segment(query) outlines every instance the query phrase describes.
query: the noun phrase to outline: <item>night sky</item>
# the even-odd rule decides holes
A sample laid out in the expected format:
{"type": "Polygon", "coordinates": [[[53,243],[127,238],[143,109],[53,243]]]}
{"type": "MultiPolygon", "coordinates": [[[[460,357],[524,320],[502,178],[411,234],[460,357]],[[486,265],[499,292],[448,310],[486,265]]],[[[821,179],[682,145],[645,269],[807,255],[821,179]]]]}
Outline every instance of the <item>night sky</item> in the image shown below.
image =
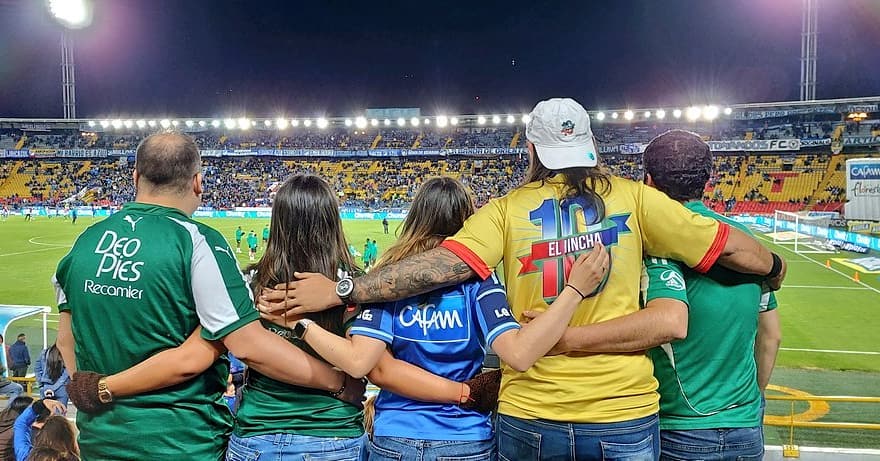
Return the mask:
{"type": "MultiPolygon", "coordinates": [[[[354,115],[373,107],[422,107],[422,114],[455,113],[525,112],[543,97],[572,96],[591,109],[791,100],[798,99],[801,16],[801,0],[454,1],[366,1],[96,0],[93,26],[75,33],[78,116],[277,116],[354,115]]],[[[0,0],[0,117],[61,117],[60,28],[48,17],[42,0],[0,0]]],[[[820,0],[817,98],[880,95],[880,0],[820,0]]]]}

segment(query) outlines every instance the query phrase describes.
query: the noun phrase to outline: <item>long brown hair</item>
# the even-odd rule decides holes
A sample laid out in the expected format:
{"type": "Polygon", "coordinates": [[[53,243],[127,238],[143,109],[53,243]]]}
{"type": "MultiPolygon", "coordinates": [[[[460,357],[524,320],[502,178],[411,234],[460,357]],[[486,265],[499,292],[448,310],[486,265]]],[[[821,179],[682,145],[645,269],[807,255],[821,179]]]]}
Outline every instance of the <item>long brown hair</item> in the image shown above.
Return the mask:
{"type": "Polygon", "coordinates": [[[79,454],[75,433],[72,423],[63,416],[57,415],[53,415],[48,418],[41,429],[35,435],[33,441],[33,448],[46,447],[53,448],[63,453],[79,454]]]}
{"type": "MultiPolygon", "coordinates": [[[[559,174],[563,175],[566,187],[565,196],[559,198],[582,198],[594,206],[598,220],[604,219],[605,213],[605,205],[602,196],[611,189],[610,174],[606,168],[601,164],[594,167],[580,167],[552,170],[542,164],[537,154],[538,147],[530,143],[529,156],[529,165],[522,187],[539,180],[542,187],[545,181],[559,174]]],[[[593,144],[597,145],[595,138],[593,144]]]]}
{"type": "Polygon", "coordinates": [[[453,235],[460,230],[465,220],[475,212],[472,199],[466,188],[456,179],[448,177],[437,177],[426,181],[417,192],[407,215],[401,227],[400,235],[396,243],[388,249],[379,262],[377,267],[397,262],[407,257],[436,247],[446,238],[453,235]]]}
{"type": "Polygon", "coordinates": [[[46,352],[46,364],[45,364],[48,374],[48,376],[53,383],[57,381],[61,376],[64,370],[64,363],[59,349],[58,349],[56,344],[51,345],[46,352]]]}
{"type": "MultiPolygon", "coordinates": [[[[261,259],[247,270],[257,271],[251,285],[256,296],[262,287],[285,283],[294,279],[294,272],[309,272],[320,273],[333,280],[337,279],[339,270],[354,272],[358,270],[349,253],[339,214],[337,198],[328,184],[322,179],[313,175],[295,175],[284,182],[275,195],[270,226],[270,234],[265,252],[261,259]]],[[[305,315],[329,331],[341,332],[344,306],[338,306],[322,312],[305,315]]]]}

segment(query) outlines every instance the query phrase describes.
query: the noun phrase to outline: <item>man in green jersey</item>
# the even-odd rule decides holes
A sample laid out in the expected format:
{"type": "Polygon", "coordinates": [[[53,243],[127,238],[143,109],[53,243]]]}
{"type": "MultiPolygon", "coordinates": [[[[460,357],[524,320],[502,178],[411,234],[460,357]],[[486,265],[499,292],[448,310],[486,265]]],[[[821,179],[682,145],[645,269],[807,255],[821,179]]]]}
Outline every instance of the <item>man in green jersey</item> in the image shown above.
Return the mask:
{"type": "Polygon", "coordinates": [[[237,253],[241,253],[240,245],[241,243],[242,237],[244,236],[244,232],[241,227],[239,225],[235,231],[236,251],[237,253]]]}
{"type": "MultiPolygon", "coordinates": [[[[643,295],[647,310],[654,304],[678,300],[682,310],[689,312],[687,338],[663,344],[648,351],[655,365],[654,373],[659,382],[660,404],[661,459],[709,459],[718,460],[761,459],[764,451],[762,428],[763,406],[762,391],[769,381],[781,337],[775,298],[772,293],[763,293],[758,283],[722,284],[717,281],[730,278],[717,267],[704,277],[679,262],[648,256],[645,261],[646,278],[643,295]]],[[[749,232],[746,226],[710,211],[700,199],[712,172],[712,155],[709,147],[698,135],[674,129],[657,137],[648,145],[644,154],[646,182],[679,201],[692,211],[749,232]]]]}
{"type": "MultiPolygon", "coordinates": [[[[118,212],[85,230],[59,264],[54,279],[61,314],[57,343],[70,373],[85,369],[104,375],[118,373],[160,352],[180,346],[200,326],[203,339],[219,342],[248,365],[274,379],[335,393],[354,387],[351,380],[262,327],[249,290],[230,247],[219,232],[190,218],[200,203],[203,188],[199,153],[191,137],[165,132],[147,137],[137,149],[133,179],[137,190],[135,201],[127,204],[118,212]]],[[[78,413],[79,443],[83,460],[128,460],[161,459],[222,460],[233,419],[222,398],[230,369],[224,358],[163,389],[129,397],[115,397],[105,378],[96,382],[95,393],[102,402],[113,401],[113,406],[102,413],[78,413]]]]}
{"type": "Polygon", "coordinates": [[[266,225],[265,225],[262,231],[262,240],[264,247],[267,246],[270,233],[270,229],[268,224],[266,225]]]}
{"type": "Polygon", "coordinates": [[[252,229],[247,236],[247,242],[249,250],[249,261],[255,261],[256,254],[257,250],[257,246],[258,242],[256,234],[252,229]]]}

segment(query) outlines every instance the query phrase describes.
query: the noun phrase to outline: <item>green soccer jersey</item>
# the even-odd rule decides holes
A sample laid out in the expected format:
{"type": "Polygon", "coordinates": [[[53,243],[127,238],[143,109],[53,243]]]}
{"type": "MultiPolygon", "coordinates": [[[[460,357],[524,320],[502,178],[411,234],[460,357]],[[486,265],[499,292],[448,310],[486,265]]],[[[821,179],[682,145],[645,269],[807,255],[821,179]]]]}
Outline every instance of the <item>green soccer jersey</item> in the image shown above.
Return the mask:
{"type": "Polygon", "coordinates": [[[235,234],[235,238],[238,243],[242,238],[244,235],[244,231],[240,229],[236,229],[235,234]]]}
{"type": "MultiPolygon", "coordinates": [[[[156,205],[129,203],[112,216],[86,229],[59,264],[54,278],[60,311],[71,312],[78,369],[110,374],[124,370],[163,350],[179,346],[201,324],[205,339],[216,340],[259,318],[250,293],[229,245],[218,231],[191,219],[179,210],[156,205]]],[[[222,359],[194,379],[169,388],[132,397],[118,398],[108,411],[93,415],[80,412],[76,418],[80,433],[79,442],[83,460],[106,460],[179,459],[218,460],[223,458],[228,434],[232,428],[232,417],[222,398],[229,370],[227,361],[222,359]]]]}
{"type": "MultiPolygon", "coordinates": [[[[760,285],[753,283],[725,286],[708,277],[700,275],[678,262],[649,257],[645,261],[646,279],[644,298],[645,302],[659,298],[669,298],[681,300],[689,305],[688,331],[687,338],[650,349],[649,354],[654,363],[654,373],[659,382],[660,404],[660,429],[665,430],[680,430],[753,427],[761,425],[761,397],[757,381],[757,370],[754,354],[759,312],[776,308],[776,298],[770,293],[762,294],[760,285]]],[[[746,227],[711,211],[700,202],[689,202],[684,205],[695,212],[727,223],[750,234],[746,227]]]]}
{"type": "MultiPolygon", "coordinates": [[[[259,435],[284,433],[318,437],[333,437],[344,438],[359,437],[364,433],[363,420],[363,412],[354,406],[334,398],[328,392],[282,383],[251,369],[247,384],[243,389],[242,400],[236,415],[235,434],[240,437],[249,437],[259,435]]],[[[264,320],[262,325],[270,331],[286,339],[295,345],[314,355],[305,343],[295,337],[292,330],[264,320]]],[[[354,323],[354,317],[347,324],[354,323]]]]}
{"type": "Polygon", "coordinates": [[[268,240],[270,234],[270,230],[268,227],[264,227],[264,228],[262,231],[262,236],[263,240],[268,240]]]}
{"type": "Polygon", "coordinates": [[[249,247],[252,248],[256,248],[258,243],[257,235],[253,233],[249,233],[247,237],[247,242],[249,247]]]}

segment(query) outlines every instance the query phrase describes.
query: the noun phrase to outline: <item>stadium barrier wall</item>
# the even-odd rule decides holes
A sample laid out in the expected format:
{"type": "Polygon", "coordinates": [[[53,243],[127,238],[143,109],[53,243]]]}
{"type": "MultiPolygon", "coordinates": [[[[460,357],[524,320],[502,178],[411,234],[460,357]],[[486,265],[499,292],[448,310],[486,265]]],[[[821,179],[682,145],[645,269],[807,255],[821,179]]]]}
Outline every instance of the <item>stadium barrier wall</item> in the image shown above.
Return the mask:
{"type": "MultiPolygon", "coordinates": [[[[780,221],[777,229],[795,231],[806,235],[828,239],[844,241],[876,251],[880,251],[880,237],[861,234],[835,229],[806,224],[801,224],[795,230],[795,223],[788,221],[780,221]]],[[[767,216],[752,216],[741,215],[731,217],[739,222],[750,224],[755,224],[764,226],[772,229],[774,226],[774,218],[767,216]]]]}
{"type": "MultiPolygon", "coordinates": [[[[233,218],[266,219],[271,217],[271,209],[253,207],[241,210],[197,210],[192,217],[209,218],[233,218]]],[[[399,220],[406,218],[407,210],[393,211],[370,211],[340,208],[340,215],[342,219],[355,220],[380,220],[384,219],[399,220]]],[[[61,209],[61,213],[53,207],[24,207],[17,213],[24,216],[28,209],[32,210],[32,215],[46,217],[69,216],[69,211],[61,209]]],[[[97,209],[93,210],[89,207],[76,207],[78,217],[106,217],[112,215],[116,210],[97,209]]]]}

